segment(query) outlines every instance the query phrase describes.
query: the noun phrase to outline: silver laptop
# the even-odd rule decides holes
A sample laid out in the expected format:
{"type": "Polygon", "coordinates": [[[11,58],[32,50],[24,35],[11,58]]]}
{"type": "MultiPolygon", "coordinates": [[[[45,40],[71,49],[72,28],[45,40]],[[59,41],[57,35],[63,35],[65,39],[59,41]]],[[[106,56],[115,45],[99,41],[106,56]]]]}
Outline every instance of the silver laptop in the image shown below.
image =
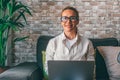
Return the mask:
{"type": "Polygon", "coordinates": [[[48,79],[51,80],[93,80],[93,78],[94,74],[93,76],[94,70],[94,61],[48,61],[48,79]]]}

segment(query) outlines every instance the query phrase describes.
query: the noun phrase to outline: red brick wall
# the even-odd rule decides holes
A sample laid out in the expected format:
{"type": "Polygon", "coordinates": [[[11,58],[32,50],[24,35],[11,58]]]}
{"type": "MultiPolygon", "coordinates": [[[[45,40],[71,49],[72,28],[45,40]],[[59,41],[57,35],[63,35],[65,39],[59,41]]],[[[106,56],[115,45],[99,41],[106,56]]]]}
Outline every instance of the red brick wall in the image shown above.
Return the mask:
{"type": "Polygon", "coordinates": [[[29,6],[30,6],[33,16],[28,16],[27,20],[28,18],[29,25],[25,25],[27,26],[20,32],[16,33],[16,36],[27,35],[31,36],[25,41],[16,43],[15,48],[14,56],[15,60],[15,64],[26,61],[36,61],[36,44],[37,38],[41,35],[56,35],[62,32],[62,28],[60,24],[60,13],[62,9],[66,6],[72,6],[76,7],[79,12],[80,18],[80,23],[78,26],[78,28],[81,34],[87,37],[95,38],[99,38],[112,37],[120,38],[120,0],[20,0],[22,1],[29,6]]]}

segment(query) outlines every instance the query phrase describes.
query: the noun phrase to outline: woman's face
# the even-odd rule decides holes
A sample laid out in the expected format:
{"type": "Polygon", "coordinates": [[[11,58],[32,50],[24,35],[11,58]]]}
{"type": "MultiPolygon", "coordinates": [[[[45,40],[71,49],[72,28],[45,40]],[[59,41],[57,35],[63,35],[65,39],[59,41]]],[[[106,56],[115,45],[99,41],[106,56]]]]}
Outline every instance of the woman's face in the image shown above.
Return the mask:
{"type": "Polygon", "coordinates": [[[75,26],[79,23],[79,19],[78,21],[77,18],[76,13],[72,10],[68,9],[64,11],[63,11],[61,15],[61,24],[64,30],[64,32],[71,32],[75,31],[76,33],[76,30],[77,26],[75,26]]]}

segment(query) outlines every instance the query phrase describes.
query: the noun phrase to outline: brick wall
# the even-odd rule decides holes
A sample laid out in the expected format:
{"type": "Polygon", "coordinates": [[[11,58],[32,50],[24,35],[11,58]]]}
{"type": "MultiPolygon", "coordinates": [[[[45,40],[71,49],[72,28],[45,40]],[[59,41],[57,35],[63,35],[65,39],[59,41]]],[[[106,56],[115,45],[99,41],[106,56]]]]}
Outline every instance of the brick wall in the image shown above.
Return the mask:
{"type": "Polygon", "coordinates": [[[29,6],[30,6],[33,16],[28,16],[27,20],[28,18],[29,25],[25,25],[27,26],[19,32],[15,33],[15,36],[20,36],[29,35],[30,37],[24,41],[15,43],[14,59],[14,63],[17,64],[26,61],[36,61],[36,43],[39,36],[44,35],[56,35],[62,32],[62,28],[60,24],[60,13],[62,9],[66,6],[72,6],[76,7],[79,12],[80,18],[80,23],[78,26],[78,28],[82,36],[83,35],[87,37],[96,38],[114,37],[119,39],[120,37],[120,0],[20,0],[22,1],[29,6]]]}

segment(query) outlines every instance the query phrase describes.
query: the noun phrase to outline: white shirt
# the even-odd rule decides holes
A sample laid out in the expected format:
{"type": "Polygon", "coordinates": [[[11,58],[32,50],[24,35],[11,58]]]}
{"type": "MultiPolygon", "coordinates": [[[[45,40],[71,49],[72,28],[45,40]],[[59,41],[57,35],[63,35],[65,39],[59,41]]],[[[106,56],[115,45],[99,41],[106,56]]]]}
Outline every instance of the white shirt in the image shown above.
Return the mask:
{"type": "Polygon", "coordinates": [[[73,40],[73,42],[69,48],[68,49],[68,44],[69,40],[66,44],[67,39],[64,34],[65,33],[63,33],[59,35],[54,38],[53,38],[50,40],[46,49],[46,58],[45,67],[45,71],[48,72],[47,67],[47,61],[50,60],[79,60],[77,61],[82,60],[92,60],[93,62],[94,58],[94,49],[92,44],[90,40],[86,38],[81,36],[78,34],[76,36],[76,40],[73,40]]]}

